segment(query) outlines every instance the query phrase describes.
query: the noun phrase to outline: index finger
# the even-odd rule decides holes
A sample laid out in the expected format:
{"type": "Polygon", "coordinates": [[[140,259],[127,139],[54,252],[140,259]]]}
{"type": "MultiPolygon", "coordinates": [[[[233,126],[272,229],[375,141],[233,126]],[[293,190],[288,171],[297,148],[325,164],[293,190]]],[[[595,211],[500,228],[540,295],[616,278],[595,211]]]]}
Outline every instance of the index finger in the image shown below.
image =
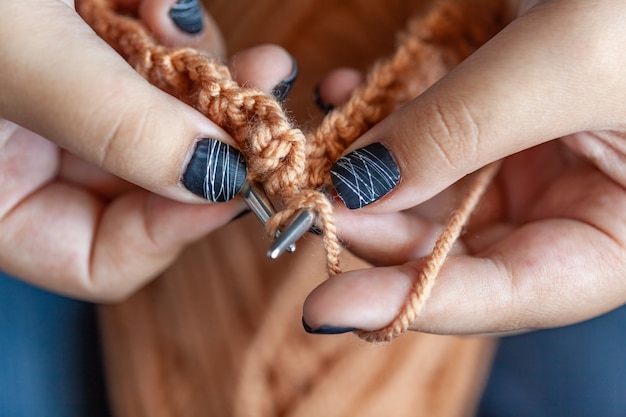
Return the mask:
{"type": "Polygon", "coordinates": [[[515,21],[422,95],[392,114],[361,137],[333,167],[331,173],[336,190],[348,208],[378,212],[397,211],[411,207],[428,199],[464,176],[494,161],[539,144],[571,133],[593,129],[624,128],[620,114],[623,110],[623,93],[626,89],[626,78],[617,70],[626,64],[620,50],[623,29],[620,22],[626,11],[622,4],[607,2],[598,7],[579,1],[558,1],[543,2],[515,21]]]}

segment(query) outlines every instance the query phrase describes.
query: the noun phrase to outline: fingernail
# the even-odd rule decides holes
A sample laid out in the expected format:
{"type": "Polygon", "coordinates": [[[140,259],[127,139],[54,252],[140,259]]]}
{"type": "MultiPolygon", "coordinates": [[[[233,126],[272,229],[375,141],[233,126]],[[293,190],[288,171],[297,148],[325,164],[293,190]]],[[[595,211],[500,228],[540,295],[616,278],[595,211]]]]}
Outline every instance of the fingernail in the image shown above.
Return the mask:
{"type": "Polygon", "coordinates": [[[284,102],[291,90],[298,76],[299,72],[298,64],[294,57],[291,57],[292,63],[292,72],[284,79],[280,82],[272,89],[271,94],[280,102],[284,102]]]}
{"type": "Polygon", "coordinates": [[[306,332],[312,334],[326,334],[330,335],[335,334],[342,334],[352,332],[358,329],[344,327],[326,326],[322,326],[316,329],[311,328],[306,322],[303,316],[302,320],[302,324],[306,332]]]}
{"type": "Polygon", "coordinates": [[[203,27],[203,17],[202,8],[199,0],[178,0],[176,4],[169,10],[169,15],[178,28],[187,33],[192,34],[196,34],[202,31],[203,27]]]}
{"type": "Polygon", "coordinates": [[[396,187],[400,178],[400,172],[389,151],[380,143],[373,143],[339,158],[330,171],[333,184],[340,198],[349,209],[357,209],[377,201],[396,187]]]}
{"type": "Polygon", "coordinates": [[[327,114],[331,112],[334,108],[335,107],[330,104],[325,102],[321,99],[320,92],[320,86],[316,85],[314,88],[313,92],[312,97],[314,104],[323,112],[321,113],[327,114]]]}
{"type": "Polygon", "coordinates": [[[182,178],[183,185],[191,192],[213,202],[225,202],[235,197],[241,188],[246,178],[247,170],[244,159],[239,151],[232,147],[215,139],[205,138],[198,142],[191,159],[182,178]]]}

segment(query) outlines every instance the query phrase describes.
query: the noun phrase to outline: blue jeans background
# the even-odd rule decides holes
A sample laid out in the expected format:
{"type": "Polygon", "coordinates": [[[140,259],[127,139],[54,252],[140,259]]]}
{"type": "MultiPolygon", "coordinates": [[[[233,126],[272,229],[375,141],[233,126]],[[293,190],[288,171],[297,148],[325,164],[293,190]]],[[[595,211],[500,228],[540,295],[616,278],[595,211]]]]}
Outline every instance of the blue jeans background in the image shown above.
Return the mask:
{"type": "Polygon", "coordinates": [[[542,331],[506,338],[502,340],[479,412],[479,417],[515,417],[519,416],[548,417],[566,416],[570,417],[587,416],[626,417],[626,308],[623,307],[601,317],[572,326],[542,331]]]}
{"type": "MultiPolygon", "coordinates": [[[[0,274],[0,416],[27,417],[107,417],[109,413],[102,376],[96,316],[93,305],[50,294],[0,274]]],[[[521,416],[544,417],[566,416],[570,417],[585,416],[626,417],[626,308],[621,308],[607,315],[575,326],[532,333],[503,339],[497,354],[493,370],[479,409],[479,417],[514,417],[521,416]]]]}
{"type": "Polygon", "coordinates": [[[109,415],[102,376],[97,326],[94,306],[88,303],[72,300],[37,289],[0,273],[0,417],[105,417],[109,415]]]}

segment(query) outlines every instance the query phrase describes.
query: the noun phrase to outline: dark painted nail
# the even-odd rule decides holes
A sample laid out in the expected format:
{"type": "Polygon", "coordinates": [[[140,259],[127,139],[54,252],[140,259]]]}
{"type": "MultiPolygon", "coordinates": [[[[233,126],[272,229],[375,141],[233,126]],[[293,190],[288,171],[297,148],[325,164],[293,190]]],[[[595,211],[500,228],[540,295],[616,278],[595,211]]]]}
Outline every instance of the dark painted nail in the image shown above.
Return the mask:
{"type": "Polygon", "coordinates": [[[325,114],[327,114],[331,112],[334,108],[334,106],[328,103],[324,102],[321,98],[320,93],[320,88],[317,84],[314,88],[312,96],[314,104],[325,114]]]}
{"type": "Polygon", "coordinates": [[[187,33],[192,34],[196,34],[202,31],[203,27],[203,18],[202,7],[199,0],[180,0],[169,10],[169,15],[178,28],[187,33]]]}
{"type": "Polygon", "coordinates": [[[326,334],[330,335],[335,334],[340,334],[352,332],[358,329],[344,327],[326,326],[322,326],[316,329],[311,328],[306,322],[304,318],[302,318],[302,324],[306,332],[312,334],[326,334]]]}
{"type": "Polygon", "coordinates": [[[191,192],[213,202],[222,202],[227,201],[235,197],[241,188],[246,178],[247,172],[245,162],[240,152],[234,148],[224,143],[214,139],[202,139],[197,144],[193,155],[183,175],[182,183],[191,192]]]}
{"type": "Polygon", "coordinates": [[[297,62],[294,57],[291,57],[292,63],[292,70],[290,74],[284,79],[280,82],[272,89],[271,94],[280,102],[284,102],[289,94],[298,76],[299,72],[299,68],[297,62]]]}
{"type": "Polygon", "coordinates": [[[330,171],[333,184],[340,198],[349,209],[357,209],[377,201],[391,191],[399,183],[400,173],[398,168],[387,148],[380,143],[374,143],[354,151],[340,158],[332,167],[330,171]]]}

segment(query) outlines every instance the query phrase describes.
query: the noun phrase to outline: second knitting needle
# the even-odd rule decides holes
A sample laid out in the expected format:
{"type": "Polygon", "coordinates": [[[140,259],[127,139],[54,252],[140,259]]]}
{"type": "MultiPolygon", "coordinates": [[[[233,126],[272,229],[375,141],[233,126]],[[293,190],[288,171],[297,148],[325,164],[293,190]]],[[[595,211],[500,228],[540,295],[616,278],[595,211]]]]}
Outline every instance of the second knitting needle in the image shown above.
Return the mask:
{"type": "MultiPolygon", "coordinates": [[[[285,229],[277,230],[275,239],[267,253],[268,258],[275,259],[285,252],[293,253],[296,249],[296,241],[312,228],[315,220],[315,214],[309,210],[301,210],[285,229]]],[[[242,196],[250,208],[264,225],[272,217],[276,212],[271,202],[267,197],[259,185],[253,182],[246,180],[240,192],[242,196]]]]}

